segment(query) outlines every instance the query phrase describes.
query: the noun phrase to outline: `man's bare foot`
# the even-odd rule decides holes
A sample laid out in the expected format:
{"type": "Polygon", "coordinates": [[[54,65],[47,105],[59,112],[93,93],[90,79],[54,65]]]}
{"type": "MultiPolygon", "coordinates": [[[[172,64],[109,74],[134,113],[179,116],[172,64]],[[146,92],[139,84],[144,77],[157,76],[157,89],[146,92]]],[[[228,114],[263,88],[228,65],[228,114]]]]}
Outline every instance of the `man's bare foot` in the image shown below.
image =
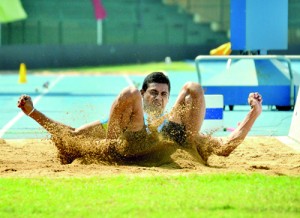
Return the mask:
{"type": "Polygon", "coordinates": [[[25,94],[23,95],[21,95],[18,101],[17,106],[27,115],[31,112],[32,112],[34,108],[32,100],[30,96],[25,94]]]}

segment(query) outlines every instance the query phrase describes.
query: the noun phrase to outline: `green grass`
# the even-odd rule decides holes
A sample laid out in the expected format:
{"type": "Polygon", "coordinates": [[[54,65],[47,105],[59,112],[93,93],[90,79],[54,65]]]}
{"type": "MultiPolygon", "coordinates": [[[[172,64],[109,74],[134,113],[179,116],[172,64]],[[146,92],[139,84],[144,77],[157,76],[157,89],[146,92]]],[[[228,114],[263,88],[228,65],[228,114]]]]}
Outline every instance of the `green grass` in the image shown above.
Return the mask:
{"type": "MultiPolygon", "coordinates": [[[[84,72],[89,73],[118,73],[122,72],[127,73],[147,73],[155,71],[190,71],[195,72],[196,68],[191,64],[184,62],[172,62],[171,64],[167,64],[164,62],[159,62],[155,63],[137,64],[126,65],[104,66],[82,67],[67,69],[69,68],[57,69],[51,69],[47,71],[55,72],[59,72],[63,71],[66,73],[71,72],[75,72],[73,71],[84,73],[84,72]]],[[[40,69],[39,70],[35,70],[32,72],[39,72],[44,70],[40,69]]]]}
{"type": "Polygon", "coordinates": [[[249,175],[239,174],[226,174],[222,175],[192,175],[170,176],[150,176],[146,177],[119,175],[121,176],[82,178],[4,178],[0,179],[0,217],[120,217],[299,217],[300,209],[300,177],[274,176],[267,176],[256,174],[249,175]]]}

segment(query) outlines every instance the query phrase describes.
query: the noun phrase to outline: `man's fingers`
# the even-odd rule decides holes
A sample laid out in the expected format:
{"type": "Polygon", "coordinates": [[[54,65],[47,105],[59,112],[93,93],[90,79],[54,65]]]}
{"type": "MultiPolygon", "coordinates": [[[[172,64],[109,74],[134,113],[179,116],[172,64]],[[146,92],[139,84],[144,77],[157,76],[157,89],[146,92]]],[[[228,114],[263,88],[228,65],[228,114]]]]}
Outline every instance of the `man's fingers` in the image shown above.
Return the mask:
{"type": "Polygon", "coordinates": [[[21,96],[23,97],[22,98],[26,100],[27,100],[31,97],[25,94],[21,96]]]}
{"type": "Polygon", "coordinates": [[[257,96],[254,98],[256,99],[260,102],[262,102],[262,96],[261,95],[257,93],[257,96]]]}
{"type": "Polygon", "coordinates": [[[256,93],[251,93],[249,94],[249,98],[262,99],[262,97],[259,93],[255,92],[256,93]]]}
{"type": "Polygon", "coordinates": [[[253,93],[250,93],[249,95],[248,102],[251,107],[252,107],[257,104],[261,104],[263,100],[261,95],[257,92],[253,93]]]}
{"type": "Polygon", "coordinates": [[[27,100],[30,100],[30,96],[29,96],[25,94],[24,94],[22,95],[21,95],[18,101],[17,106],[20,108],[24,106],[27,100]]]}
{"type": "Polygon", "coordinates": [[[18,101],[18,107],[23,107],[25,104],[25,100],[22,99],[18,101]]]}

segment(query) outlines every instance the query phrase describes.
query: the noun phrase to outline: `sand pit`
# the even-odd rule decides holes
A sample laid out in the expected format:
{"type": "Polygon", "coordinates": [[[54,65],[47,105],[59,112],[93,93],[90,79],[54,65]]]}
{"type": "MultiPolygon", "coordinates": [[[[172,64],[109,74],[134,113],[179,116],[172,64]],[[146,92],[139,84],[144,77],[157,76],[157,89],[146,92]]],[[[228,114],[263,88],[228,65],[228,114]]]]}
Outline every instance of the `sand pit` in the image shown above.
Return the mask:
{"type": "MultiPolygon", "coordinates": [[[[87,162],[82,159],[77,159],[70,164],[62,165],[57,157],[57,150],[53,143],[48,139],[0,140],[0,173],[1,177],[77,177],[102,176],[108,176],[124,174],[135,175],[175,175],[185,173],[197,173],[201,174],[234,172],[239,173],[259,173],[271,175],[279,175],[300,176],[300,153],[286,146],[275,138],[271,137],[249,137],[228,157],[221,157],[213,155],[209,157],[207,167],[193,151],[178,147],[168,151],[156,166],[147,165],[149,166],[133,164],[129,165],[111,164],[103,161],[93,162],[94,161],[87,162]]],[[[142,163],[143,159],[138,162],[142,163]]]]}

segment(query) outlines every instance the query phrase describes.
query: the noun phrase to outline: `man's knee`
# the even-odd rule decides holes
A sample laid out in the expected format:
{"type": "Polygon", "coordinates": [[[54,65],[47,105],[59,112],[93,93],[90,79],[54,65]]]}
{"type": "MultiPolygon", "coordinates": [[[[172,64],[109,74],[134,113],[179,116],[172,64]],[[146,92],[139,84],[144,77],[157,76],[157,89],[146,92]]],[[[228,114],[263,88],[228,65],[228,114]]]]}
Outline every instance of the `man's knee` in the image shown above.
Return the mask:
{"type": "Polygon", "coordinates": [[[188,82],[184,85],[184,89],[186,89],[189,94],[192,98],[202,98],[204,96],[204,92],[203,89],[199,83],[193,82],[188,82]]]}
{"type": "Polygon", "coordinates": [[[141,100],[142,98],[140,91],[137,88],[133,87],[128,87],[124,89],[123,89],[120,94],[117,100],[123,102],[132,101],[141,100]]]}

